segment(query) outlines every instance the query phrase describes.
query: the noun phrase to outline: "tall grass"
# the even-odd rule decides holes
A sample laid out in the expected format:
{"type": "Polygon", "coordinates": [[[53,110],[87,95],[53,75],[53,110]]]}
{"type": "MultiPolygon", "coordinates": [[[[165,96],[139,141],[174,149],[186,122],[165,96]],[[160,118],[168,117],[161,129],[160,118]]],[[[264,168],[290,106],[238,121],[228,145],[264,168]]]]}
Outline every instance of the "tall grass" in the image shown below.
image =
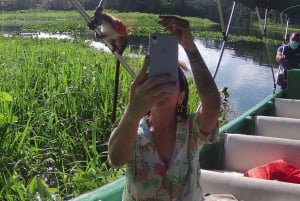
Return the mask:
{"type": "MultiPolygon", "coordinates": [[[[17,37],[9,38],[0,37],[0,75],[1,79],[0,90],[4,98],[0,98],[0,115],[11,117],[11,121],[3,121],[0,125],[0,154],[1,158],[0,165],[1,169],[0,178],[0,199],[11,200],[31,200],[38,195],[49,198],[54,195],[63,200],[98,187],[110,181],[123,174],[123,170],[115,171],[106,164],[106,144],[110,131],[115,125],[110,122],[113,92],[114,68],[115,58],[110,54],[95,50],[88,44],[82,41],[39,39],[26,39],[17,37]]],[[[122,69],[118,117],[127,103],[129,86],[132,79],[126,71],[122,69]]],[[[141,65],[142,59],[128,59],[129,64],[137,70],[141,65]]]]}

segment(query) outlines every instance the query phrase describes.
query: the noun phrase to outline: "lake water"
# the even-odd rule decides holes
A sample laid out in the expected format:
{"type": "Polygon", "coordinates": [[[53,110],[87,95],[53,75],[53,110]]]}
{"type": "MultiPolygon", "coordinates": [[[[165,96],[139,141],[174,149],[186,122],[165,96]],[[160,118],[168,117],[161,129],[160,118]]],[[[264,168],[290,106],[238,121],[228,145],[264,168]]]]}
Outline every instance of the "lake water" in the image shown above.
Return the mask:
{"type": "MultiPolygon", "coordinates": [[[[274,85],[272,70],[271,66],[275,67],[274,71],[277,72],[277,66],[274,62],[275,58],[276,48],[274,47],[270,53],[272,61],[269,63],[264,57],[262,44],[253,44],[251,45],[246,43],[239,47],[229,44],[225,49],[219,69],[215,78],[216,83],[219,88],[227,87],[230,94],[229,102],[234,112],[231,116],[232,118],[245,112],[273,91],[274,85]],[[248,50],[243,53],[244,48],[249,48],[248,50]],[[261,61],[260,58],[264,58],[261,61]]],[[[221,44],[201,40],[197,40],[196,43],[212,74],[216,71],[217,64],[221,53],[221,44]]]]}
{"type": "MultiPolygon", "coordinates": [[[[228,91],[231,95],[228,99],[231,106],[232,113],[228,116],[230,120],[245,112],[257,103],[262,100],[273,91],[274,85],[272,70],[272,66],[275,74],[277,73],[277,65],[275,61],[275,56],[277,47],[268,47],[270,58],[269,60],[265,49],[265,45],[261,43],[241,42],[237,42],[235,43],[230,43],[226,44],[222,59],[217,73],[215,79],[217,85],[219,89],[226,87],[228,87],[228,91]]],[[[197,39],[195,42],[213,76],[216,70],[221,51],[222,41],[217,41],[210,39],[197,39]]],[[[146,49],[148,41],[147,37],[141,38],[132,38],[131,45],[139,49],[142,43],[146,49]]],[[[186,54],[180,49],[179,54],[181,59],[187,62],[186,54]]]]}
{"type": "MultiPolygon", "coordinates": [[[[230,95],[228,99],[231,106],[232,114],[231,112],[228,119],[232,119],[245,112],[272,92],[274,86],[273,81],[272,68],[273,66],[275,75],[277,71],[277,65],[275,62],[276,47],[269,48],[270,60],[265,51],[264,45],[260,43],[242,42],[237,42],[235,43],[227,43],[223,55],[219,68],[215,78],[216,83],[219,89],[227,87],[230,95]]],[[[195,42],[212,74],[215,73],[221,52],[222,41],[217,41],[210,39],[196,39],[195,42]]],[[[129,44],[132,49],[143,49],[146,53],[148,41],[148,37],[140,37],[130,36],[129,40],[129,44]]],[[[43,38],[73,38],[67,34],[56,34],[40,33],[35,35],[36,37],[43,38]]],[[[96,48],[105,49],[108,51],[107,47],[99,41],[92,41],[92,45],[96,48]]],[[[179,55],[180,59],[188,63],[185,53],[184,53],[180,47],[179,55]]],[[[10,34],[1,32],[3,34],[10,34]]]]}

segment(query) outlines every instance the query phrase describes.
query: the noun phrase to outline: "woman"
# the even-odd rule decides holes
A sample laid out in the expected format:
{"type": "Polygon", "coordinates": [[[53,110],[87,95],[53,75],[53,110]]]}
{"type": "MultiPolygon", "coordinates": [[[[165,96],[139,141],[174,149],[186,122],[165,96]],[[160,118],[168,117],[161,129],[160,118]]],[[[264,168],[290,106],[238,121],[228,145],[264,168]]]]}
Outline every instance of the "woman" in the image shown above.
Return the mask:
{"type": "Polygon", "coordinates": [[[176,83],[167,83],[163,85],[156,85],[159,83],[168,79],[168,75],[163,75],[150,78],[147,76],[148,58],[146,57],[143,67],[131,86],[131,90],[129,103],[121,120],[116,128],[112,133],[109,140],[109,159],[113,165],[119,167],[127,164],[126,180],[126,184],[123,195],[123,200],[140,200],[149,201],[154,200],[158,201],[177,200],[197,201],[202,199],[202,192],[200,184],[200,175],[199,154],[203,143],[210,141],[213,137],[216,130],[220,104],[220,97],[215,83],[195,44],[187,21],[177,17],[171,16],[160,16],[159,24],[167,31],[178,36],[179,42],[185,50],[189,59],[198,93],[200,95],[202,104],[200,108],[195,114],[186,116],[185,114],[188,95],[188,87],[183,73],[179,70],[180,89],[171,93],[165,92],[175,87],[176,83]]]}

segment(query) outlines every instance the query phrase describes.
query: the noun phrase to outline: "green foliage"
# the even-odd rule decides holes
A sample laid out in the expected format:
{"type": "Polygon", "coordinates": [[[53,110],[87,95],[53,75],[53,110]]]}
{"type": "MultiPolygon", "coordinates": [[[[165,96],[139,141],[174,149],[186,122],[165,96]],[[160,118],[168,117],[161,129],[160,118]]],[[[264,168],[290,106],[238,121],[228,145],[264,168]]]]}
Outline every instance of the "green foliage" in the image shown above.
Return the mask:
{"type": "Polygon", "coordinates": [[[14,115],[13,116],[11,105],[10,103],[13,101],[13,97],[9,94],[5,92],[1,92],[0,90],[0,126],[5,126],[3,125],[7,124],[19,121],[18,120],[18,117],[14,115]]]}
{"type": "MultiPolygon", "coordinates": [[[[59,32],[78,32],[93,33],[89,29],[86,23],[81,16],[78,11],[64,11],[30,10],[25,11],[9,12],[5,12],[0,15],[0,25],[8,27],[11,26],[18,26],[20,31],[34,32],[36,31],[59,32]]],[[[116,11],[110,10],[105,11],[120,19],[127,25],[129,30],[131,34],[138,35],[147,35],[151,32],[162,31],[161,27],[156,23],[159,19],[159,15],[155,14],[140,13],[136,12],[126,13],[121,13],[116,11]]],[[[196,30],[205,30],[216,24],[207,19],[203,19],[192,17],[184,17],[190,21],[192,27],[196,30]]],[[[92,16],[94,11],[88,11],[89,15],[92,16]]]]}
{"type": "MultiPolygon", "coordinates": [[[[216,20],[217,17],[216,12],[216,2],[209,0],[203,0],[199,1],[191,0],[143,0],[136,1],[132,0],[114,0],[112,1],[107,1],[105,5],[105,9],[112,9],[117,10],[123,12],[137,12],[152,13],[171,14],[175,14],[185,16],[192,16],[203,17],[216,20]]],[[[73,8],[70,1],[52,0],[46,0],[48,1],[40,0],[2,0],[0,7],[1,10],[19,10],[34,9],[57,10],[69,10],[73,8]]],[[[100,1],[93,0],[78,0],[86,10],[94,10],[100,1]]],[[[221,1],[227,6],[231,5],[231,1],[221,1]]]]}
{"type": "MultiPolygon", "coordinates": [[[[14,113],[18,121],[7,121],[0,126],[0,156],[1,160],[0,189],[0,194],[4,200],[35,200],[36,196],[49,199],[54,196],[58,199],[66,200],[74,196],[100,186],[124,174],[124,171],[116,171],[107,165],[106,142],[109,134],[115,125],[110,122],[110,118],[112,105],[113,85],[107,83],[113,83],[115,59],[112,55],[101,51],[94,50],[89,43],[82,41],[24,38],[15,37],[9,38],[0,37],[1,79],[0,91],[8,91],[1,93],[0,103],[3,107],[2,114],[14,113]],[[95,176],[91,184],[83,181],[91,178],[95,176]]],[[[118,113],[119,117],[128,101],[129,85],[132,79],[123,68],[121,74],[121,83],[119,108],[118,113]]],[[[128,59],[129,64],[137,68],[141,65],[142,59],[128,59]]]]}
{"type": "Polygon", "coordinates": [[[220,89],[221,105],[220,112],[218,120],[219,122],[219,126],[226,125],[224,124],[228,123],[228,115],[233,112],[231,109],[231,105],[228,100],[229,96],[230,98],[230,92],[229,94],[228,89],[229,88],[225,87],[221,90],[220,89]]]}
{"type": "MultiPolygon", "coordinates": [[[[4,27],[19,27],[17,34],[21,32],[36,32],[40,31],[51,32],[61,32],[82,33],[93,34],[93,31],[90,30],[78,11],[61,11],[39,10],[25,10],[27,11],[6,12],[0,13],[0,25],[4,27]]],[[[142,35],[147,36],[150,32],[163,31],[157,24],[159,14],[138,13],[140,12],[121,13],[114,10],[105,10],[109,13],[123,21],[128,27],[130,34],[135,35],[142,35]]],[[[216,29],[219,25],[207,19],[192,17],[182,17],[189,21],[192,28],[192,32],[195,37],[210,38],[217,40],[223,40],[223,35],[216,29]]],[[[263,39],[252,36],[233,35],[229,34],[228,42],[247,41],[261,43],[263,39]]],[[[277,31],[284,32],[284,27],[278,24],[271,23],[268,29],[277,31]]],[[[282,43],[282,40],[274,40],[268,39],[267,43],[274,45],[278,45],[282,43]]],[[[299,31],[300,28],[293,26],[290,31],[299,31]]],[[[93,16],[93,11],[88,11],[89,15],[93,16]]],[[[253,25],[257,27],[255,21],[253,25]]]]}

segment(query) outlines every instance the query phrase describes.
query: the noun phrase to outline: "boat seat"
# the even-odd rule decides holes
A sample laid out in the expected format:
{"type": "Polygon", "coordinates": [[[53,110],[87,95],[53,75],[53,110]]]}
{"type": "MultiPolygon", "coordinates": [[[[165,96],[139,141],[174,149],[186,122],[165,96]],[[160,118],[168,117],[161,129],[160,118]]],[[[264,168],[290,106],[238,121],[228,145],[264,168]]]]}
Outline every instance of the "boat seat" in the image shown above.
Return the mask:
{"type": "Polygon", "coordinates": [[[299,169],[300,169],[300,141],[291,139],[285,139],[273,137],[226,133],[221,137],[224,142],[224,147],[222,161],[222,170],[201,170],[201,184],[205,193],[224,194],[232,194],[240,200],[251,201],[280,201],[284,200],[293,201],[299,201],[300,193],[300,184],[296,184],[271,180],[266,180],[254,178],[243,177],[243,174],[250,169],[272,162],[279,159],[282,159],[299,169]]]}
{"type": "Polygon", "coordinates": [[[282,138],[300,140],[300,119],[281,117],[261,116],[256,116],[255,119],[255,135],[282,138]]]}
{"type": "Polygon", "coordinates": [[[296,140],[288,139],[284,139],[272,137],[258,136],[238,134],[228,134],[224,134],[224,147],[222,161],[222,169],[228,171],[239,172],[243,173],[252,168],[268,163],[272,162],[279,159],[283,159],[297,168],[300,169],[300,141],[296,140]]]}
{"type": "Polygon", "coordinates": [[[293,118],[297,118],[300,119],[300,100],[296,99],[289,99],[279,98],[275,98],[275,112],[276,116],[293,118]]]}
{"type": "Polygon", "coordinates": [[[201,183],[203,190],[203,192],[207,193],[218,194],[231,194],[235,196],[238,200],[249,201],[299,201],[300,195],[300,185],[298,184],[288,183],[284,182],[259,179],[250,178],[241,176],[236,174],[231,174],[227,172],[223,172],[207,170],[201,170],[201,183]]]}

